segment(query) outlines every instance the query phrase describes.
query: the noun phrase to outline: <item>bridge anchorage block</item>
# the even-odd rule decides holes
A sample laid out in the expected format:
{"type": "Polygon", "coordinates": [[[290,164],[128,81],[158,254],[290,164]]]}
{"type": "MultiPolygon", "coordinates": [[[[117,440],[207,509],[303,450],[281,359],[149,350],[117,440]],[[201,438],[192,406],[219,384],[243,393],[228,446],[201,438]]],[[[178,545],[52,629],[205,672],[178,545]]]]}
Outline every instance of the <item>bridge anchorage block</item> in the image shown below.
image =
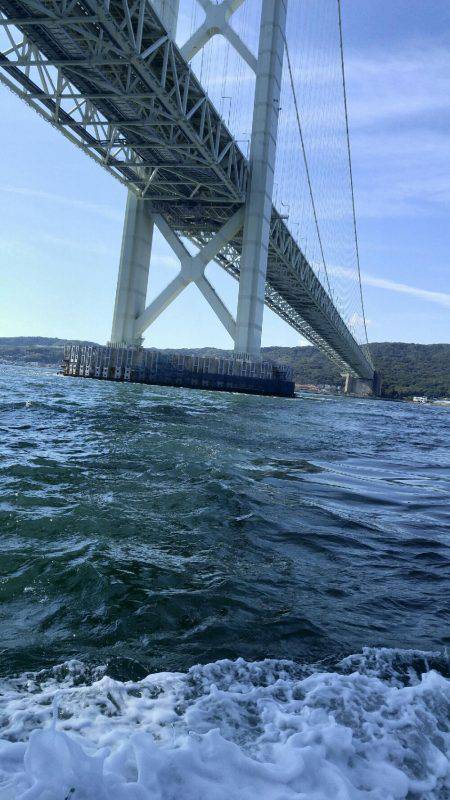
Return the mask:
{"type": "Polygon", "coordinates": [[[367,397],[380,396],[381,392],[381,377],[378,372],[374,372],[373,378],[365,380],[349,374],[344,375],[344,394],[359,397],[367,397]]]}

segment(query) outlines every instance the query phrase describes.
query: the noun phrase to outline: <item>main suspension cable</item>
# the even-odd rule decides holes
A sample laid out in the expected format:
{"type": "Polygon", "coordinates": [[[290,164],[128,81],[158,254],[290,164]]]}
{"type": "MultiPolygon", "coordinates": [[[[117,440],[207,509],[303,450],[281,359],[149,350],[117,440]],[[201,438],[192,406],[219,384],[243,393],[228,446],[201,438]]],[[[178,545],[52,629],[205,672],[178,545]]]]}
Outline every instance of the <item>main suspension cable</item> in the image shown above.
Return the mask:
{"type": "Polygon", "coordinates": [[[321,255],[323,265],[327,281],[330,298],[333,299],[331,288],[324,252],[314,197],[308,162],[306,152],[296,93],[287,40],[284,34],[283,34],[289,74],[290,83],[293,97],[300,140],[309,192],[313,214],[321,255]]]}
{"type": "Polygon", "coordinates": [[[355,201],[352,164],[350,141],[348,113],[346,84],[344,60],[343,35],[342,24],[341,0],[337,0],[338,9],[339,29],[340,50],[343,94],[347,145],[348,160],[351,194],[355,247],[357,266],[363,323],[367,348],[367,354],[370,361],[372,360],[369,348],[363,291],[362,285],[359,250],[359,245],[356,218],[355,201]]]}

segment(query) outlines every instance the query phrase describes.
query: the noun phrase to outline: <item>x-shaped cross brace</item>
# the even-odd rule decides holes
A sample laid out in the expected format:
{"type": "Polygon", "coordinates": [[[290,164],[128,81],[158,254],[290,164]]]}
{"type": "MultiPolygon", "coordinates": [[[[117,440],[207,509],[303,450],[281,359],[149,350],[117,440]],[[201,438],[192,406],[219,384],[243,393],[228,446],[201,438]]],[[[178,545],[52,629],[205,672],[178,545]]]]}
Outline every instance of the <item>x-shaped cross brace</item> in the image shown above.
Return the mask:
{"type": "Polygon", "coordinates": [[[194,257],[192,256],[178,236],[159,214],[154,216],[154,222],[180,261],[181,268],[178,274],[149,305],[136,320],[134,330],[135,336],[139,337],[188,285],[194,281],[234,341],[236,330],[236,323],[230,312],[207,279],[204,274],[207,264],[215,258],[222,249],[238,232],[242,228],[244,220],[244,208],[241,207],[194,257]]]}
{"type": "Polygon", "coordinates": [[[251,52],[228,22],[232,15],[242,4],[245,0],[223,0],[218,5],[209,0],[198,0],[205,12],[206,18],[197,30],[181,48],[181,53],[187,61],[191,60],[202,47],[215,35],[220,34],[225,37],[255,73],[256,69],[256,58],[251,52]]]}

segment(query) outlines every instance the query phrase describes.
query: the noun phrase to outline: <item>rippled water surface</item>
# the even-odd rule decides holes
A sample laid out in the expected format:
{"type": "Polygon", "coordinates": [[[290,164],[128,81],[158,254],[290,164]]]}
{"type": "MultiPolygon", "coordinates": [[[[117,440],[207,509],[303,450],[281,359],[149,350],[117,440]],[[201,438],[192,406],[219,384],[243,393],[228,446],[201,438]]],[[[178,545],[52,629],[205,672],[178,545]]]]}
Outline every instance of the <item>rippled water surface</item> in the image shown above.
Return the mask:
{"type": "Polygon", "coordinates": [[[2,366],[0,374],[0,800],[15,798],[163,800],[258,800],[396,798],[446,800],[450,797],[450,686],[445,648],[450,642],[450,412],[443,408],[341,398],[306,396],[294,400],[255,397],[61,378],[50,370],[2,366]],[[47,769],[49,752],[57,768],[47,769]]]}
{"type": "Polygon", "coordinates": [[[383,402],[311,397],[276,399],[60,378],[49,370],[2,367],[0,389],[1,611],[2,673],[40,668],[74,656],[110,666],[119,673],[180,669],[221,658],[261,658],[320,659],[359,651],[363,645],[429,649],[441,648],[450,642],[449,568],[450,564],[450,415],[446,409],[383,402]]]}

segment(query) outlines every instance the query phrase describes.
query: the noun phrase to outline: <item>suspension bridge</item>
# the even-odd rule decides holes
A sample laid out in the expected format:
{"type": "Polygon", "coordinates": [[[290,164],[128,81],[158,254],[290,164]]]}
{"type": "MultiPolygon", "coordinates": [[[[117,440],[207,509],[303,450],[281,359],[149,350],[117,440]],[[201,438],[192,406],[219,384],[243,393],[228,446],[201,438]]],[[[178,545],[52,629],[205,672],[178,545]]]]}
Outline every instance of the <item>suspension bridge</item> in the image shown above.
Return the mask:
{"type": "MultiPolygon", "coordinates": [[[[326,0],[329,32],[335,37],[334,88],[328,80],[329,108],[319,101],[319,128],[323,131],[339,113],[341,142],[338,167],[330,146],[322,156],[322,179],[314,165],[319,139],[303,118],[302,82],[311,69],[298,54],[299,7],[307,4],[284,0],[186,0],[183,13],[177,0],[0,0],[0,80],[24,101],[124,185],[128,193],[110,345],[94,353],[73,352],[67,356],[67,373],[129,380],[149,368],[141,346],[144,332],[190,283],[197,286],[233,340],[235,356],[213,370],[232,377],[222,387],[254,387],[289,381],[289,375],[261,365],[261,338],[264,304],[323,352],[347,377],[347,387],[372,391],[377,379],[368,348],[357,244],[347,117],[340,3],[326,0]],[[153,301],[146,303],[153,236],[155,225],[180,261],[180,272],[153,301]],[[236,315],[232,315],[204,271],[211,262],[218,264],[239,283],[236,315]],[[345,188],[347,203],[345,214],[329,198],[341,198],[345,188]],[[328,200],[325,208],[317,198],[317,187],[328,200]],[[344,228],[347,244],[337,249],[344,228]]],[[[310,45],[331,62],[326,43],[314,42],[310,45]]],[[[217,378],[209,385],[222,388],[217,378]]]]}

